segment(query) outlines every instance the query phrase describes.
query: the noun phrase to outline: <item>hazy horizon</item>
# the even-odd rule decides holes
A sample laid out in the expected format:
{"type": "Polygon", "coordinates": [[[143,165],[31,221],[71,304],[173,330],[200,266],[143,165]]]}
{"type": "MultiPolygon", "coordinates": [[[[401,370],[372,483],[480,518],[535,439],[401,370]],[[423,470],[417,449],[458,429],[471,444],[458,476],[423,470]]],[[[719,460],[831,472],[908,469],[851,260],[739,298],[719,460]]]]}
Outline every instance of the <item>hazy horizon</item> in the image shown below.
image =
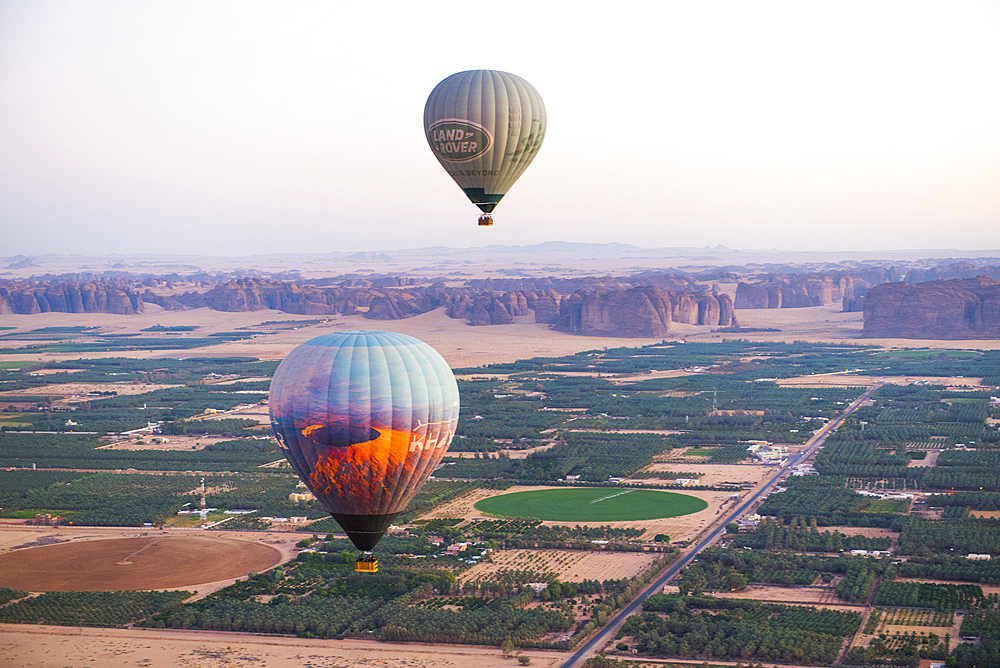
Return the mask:
{"type": "Polygon", "coordinates": [[[1000,79],[1000,5],[990,2],[661,3],[623,3],[602,13],[509,1],[505,11],[453,2],[366,7],[324,3],[85,3],[0,0],[0,204],[5,256],[141,254],[226,256],[531,245],[555,239],[661,248],[784,249],[788,252],[858,253],[942,251],[976,255],[1000,246],[1000,89],[990,84],[1000,79]],[[494,229],[476,228],[477,211],[438,165],[424,139],[421,123],[424,101],[435,84],[453,72],[478,68],[509,70],[532,83],[545,101],[550,125],[539,156],[497,209],[494,229]]]}

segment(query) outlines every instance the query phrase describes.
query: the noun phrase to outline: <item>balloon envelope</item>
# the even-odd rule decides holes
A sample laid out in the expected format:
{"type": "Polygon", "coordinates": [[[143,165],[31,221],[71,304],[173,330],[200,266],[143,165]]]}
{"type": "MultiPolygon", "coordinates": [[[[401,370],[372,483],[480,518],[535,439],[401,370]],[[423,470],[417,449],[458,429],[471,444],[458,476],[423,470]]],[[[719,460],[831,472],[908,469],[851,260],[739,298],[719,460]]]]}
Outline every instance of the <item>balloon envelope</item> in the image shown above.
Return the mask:
{"type": "Polygon", "coordinates": [[[344,529],[358,549],[371,551],[398,513],[404,509],[441,460],[454,434],[459,414],[459,394],[455,379],[446,361],[431,346],[407,335],[381,331],[345,331],[317,337],[295,348],[280,364],[270,384],[269,409],[273,432],[295,472],[344,529]]]}
{"type": "Polygon", "coordinates": [[[526,80],[509,73],[492,70],[474,70],[454,74],[441,81],[430,94],[424,109],[424,128],[428,143],[440,163],[466,194],[483,212],[490,213],[535,157],[544,139],[546,124],[545,107],[539,94],[526,80]]]}

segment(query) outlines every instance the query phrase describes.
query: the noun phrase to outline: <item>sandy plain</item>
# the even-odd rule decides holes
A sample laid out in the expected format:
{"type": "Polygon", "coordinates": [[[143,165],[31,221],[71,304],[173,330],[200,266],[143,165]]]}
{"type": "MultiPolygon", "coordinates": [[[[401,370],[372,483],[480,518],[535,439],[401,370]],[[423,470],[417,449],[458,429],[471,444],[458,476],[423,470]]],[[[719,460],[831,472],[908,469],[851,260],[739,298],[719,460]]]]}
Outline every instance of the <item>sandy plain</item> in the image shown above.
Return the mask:
{"type": "MultiPolygon", "coordinates": [[[[97,665],[107,668],[182,666],[186,668],[212,668],[242,666],[257,668],[347,668],[351,666],[370,666],[382,668],[464,668],[470,666],[486,668],[509,668],[517,662],[502,657],[498,648],[473,646],[394,644],[360,640],[310,640],[284,636],[261,636],[222,632],[132,629],[114,629],[0,624],[0,658],[5,666],[30,668],[83,668],[97,665]]],[[[527,649],[523,654],[530,657],[532,666],[551,668],[560,665],[568,655],[527,649]]]]}
{"type": "MultiPolygon", "coordinates": [[[[558,356],[607,347],[633,347],[676,340],[717,341],[732,337],[756,341],[783,341],[838,342],[897,348],[947,348],[1000,349],[1000,340],[944,341],[860,338],[863,325],[861,313],[841,313],[839,304],[796,309],[738,310],[738,316],[743,327],[780,328],[781,332],[713,333],[711,327],[675,323],[667,338],[631,339],[608,337],[585,337],[550,330],[548,325],[535,323],[532,315],[520,317],[514,324],[473,327],[463,320],[449,319],[442,308],[407,319],[394,321],[371,321],[359,316],[330,316],[326,322],[279,330],[240,341],[229,341],[208,347],[173,351],[118,351],[78,353],[26,352],[4,355],[4,361],[48,361],[104,357],[135,357],[139,358],[245,356],[269,360],[281,360],[294,346],[321,334],[339,330],[380,329],[414,335],[436,348],[454,368],[513,361],[539,356],[558,356]]],[[[143,314],[131,315],[46,313],[31,315],[0,315],[0,325],[17,327],[16,331],[27,331],[43,327],[84,325],[101,327],[107,333],[134,333],[159,323],[165,326],[197,325],[199,329],[180,336],[198,338],[247,326],[265,330],[261,323],[272,321],[290,322],[317,319],[270,310],[250,312],[221,312],[203,308],[186,311],[167,311],[150,303],[143,314]]],[[[16,342],[21,348],[26,342],[16,342]]]]}

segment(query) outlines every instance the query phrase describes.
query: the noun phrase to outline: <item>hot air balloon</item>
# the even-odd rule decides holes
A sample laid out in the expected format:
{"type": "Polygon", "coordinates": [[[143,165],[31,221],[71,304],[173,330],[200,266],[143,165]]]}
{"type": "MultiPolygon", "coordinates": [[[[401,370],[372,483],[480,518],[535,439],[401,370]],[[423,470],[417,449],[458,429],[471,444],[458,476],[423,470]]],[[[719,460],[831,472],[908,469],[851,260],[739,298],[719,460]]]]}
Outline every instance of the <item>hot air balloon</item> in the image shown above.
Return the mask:
{"type": "Polygon", "coordinates": [[[454,74],[441,81],[432,91],[426,103],[424,113],[424,128],[428,143],[440,163],[466,194],[483,212],[479,219],[479,226],[492,226],[492,211],[533,160],[543,141],[546,128],[546,113],[541,97],[527,81],[510,73],[493,70],[472,70],[454,74]]]}
{"type": "Polygon", "coordinates": [[[446,361],[429,345],[407,335],[382,331],[343,331],[314,338],[293,349],[277,368],[270,385],[269,410],[273,433],[296,474],[337,521],[362,554],[355,566],[358,571],[377,571],[377,560],[370,554],[396,516],[406,507],[445,454],[456,428],[459,412],[459,395],[456,381],[446,361]]]}

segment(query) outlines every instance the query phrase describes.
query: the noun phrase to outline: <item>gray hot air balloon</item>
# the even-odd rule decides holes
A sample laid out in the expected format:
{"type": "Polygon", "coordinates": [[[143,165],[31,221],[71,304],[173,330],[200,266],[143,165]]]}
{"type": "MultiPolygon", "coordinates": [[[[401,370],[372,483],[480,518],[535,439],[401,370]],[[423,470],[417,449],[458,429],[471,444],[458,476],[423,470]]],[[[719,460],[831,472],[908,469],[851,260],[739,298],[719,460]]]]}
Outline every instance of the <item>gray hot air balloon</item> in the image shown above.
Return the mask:
{"type": "Polygon", "coordinates": [[[535,157],[544,139],[546,124],[545,107],[537,91],[524,79],[509,73],[493,70],[472,70],[454,74],[441,81],[430,94],[424,109],[424,129],[430,147],[441,164],[467,195],[484,212],[479,219],[479,225],[492,225],[491,212],[535,157]]]}

